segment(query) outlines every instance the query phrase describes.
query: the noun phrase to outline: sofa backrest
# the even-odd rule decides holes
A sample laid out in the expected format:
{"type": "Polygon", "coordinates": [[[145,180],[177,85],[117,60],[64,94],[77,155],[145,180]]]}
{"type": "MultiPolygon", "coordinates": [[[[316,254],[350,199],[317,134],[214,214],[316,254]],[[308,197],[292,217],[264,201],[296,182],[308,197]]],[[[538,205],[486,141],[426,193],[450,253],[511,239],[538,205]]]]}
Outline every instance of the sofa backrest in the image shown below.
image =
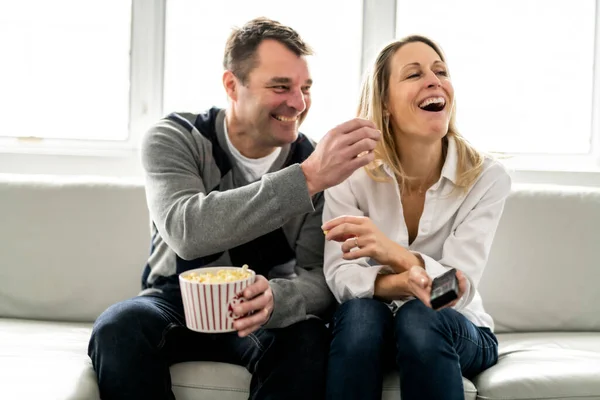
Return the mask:
{"type": "Polygon", "coordinates": [[[486,309],[494,318],[497,332],[536,331],[600,331],[600,188],[589,188],[566,186],[526,185],[513,185],[513,192],[506,203],[505,210],[496,235],[489,261],[479,288],[486,309]]]}
{"type": "MultiPolygon", "coordinates": [[[[0,175],[0,317],[11,317],[91,322],[109,305],[136,295],[140,289],[140,279],[149,249],[149,219],[142,182],[110,179],[7,175],[0,175]]],[[[561,186],[515,185],[507,202],[480,288],[486,310],[494,317],[497,332],[555,330],[600,331],[600,292],[597,281],[600,277],[600,188],[585,188],[561,186]]]]}
{"type": "Polygon", "coordinates": [[[112,303],[135,296],[140,290],[141,273],[150,247],[150,235],[148,214],[142,182],[86,177],[0,175],[0,317],[10,317],[74,321],[92,321],[112,303]]]}

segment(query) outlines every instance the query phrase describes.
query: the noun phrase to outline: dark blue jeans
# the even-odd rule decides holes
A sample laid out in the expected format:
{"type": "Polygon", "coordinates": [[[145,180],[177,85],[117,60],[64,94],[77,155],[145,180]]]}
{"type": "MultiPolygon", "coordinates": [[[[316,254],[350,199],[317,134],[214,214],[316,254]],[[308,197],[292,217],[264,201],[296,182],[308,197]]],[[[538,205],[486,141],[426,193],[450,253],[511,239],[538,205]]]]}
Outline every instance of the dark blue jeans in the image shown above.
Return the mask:
{"type": "Polygon", "coordinates": [[[175,363],[187,361],[219,361],[244,366],[252,375],[250,390],[250,399],[319,399],[324,397],[326,365],[330,334],[322,321],[315,319],[306,320],[285,328],[269,330],[261,329],[244,338],[238,338],[237,333],[205,334],[186,329],[181,298],[177,291],[172,291],[170,295],[157,295],[137,297],[111,306],[96,321],[89,345],[88,352],[98,377],[101,398],[105,400],[122,399],[175,399],[171,389],[169,366],[175,363]]]}
{"type": "Polygon", "coordinates": [[[419,300],[412,300],[404,304],[394,316],[385,303],[372,299],[354,299],[341,305],[335,314],[332,325],[333,337],[330,349],[327,382],[327,399],[381,399],[383,374],[395,366],[399,370],[402,400],[421,400],[436,399],[453,400],[464,399],[462,376],[471,378],[496,363],[498,356],[497,338],[489,329],[477,327],[461,314],[451,308],[435,311],[427,307],[419,300]]]}

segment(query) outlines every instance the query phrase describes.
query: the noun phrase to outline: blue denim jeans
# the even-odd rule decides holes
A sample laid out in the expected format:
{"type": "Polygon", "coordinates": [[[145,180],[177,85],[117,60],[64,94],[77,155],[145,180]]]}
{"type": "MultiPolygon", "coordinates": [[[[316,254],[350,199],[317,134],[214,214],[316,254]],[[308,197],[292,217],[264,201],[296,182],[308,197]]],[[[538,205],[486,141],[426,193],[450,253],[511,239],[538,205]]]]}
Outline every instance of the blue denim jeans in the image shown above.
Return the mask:
{"type": "Polygon", "coordinates": [[[394,316],[386,304],[374,299],[354,299],[341,305],[335,313],[332,325],[333,336],[330,351],[327,380],[327,399],[381,399],[383,374],[396,366],[399,372],[402,400],[421,400],[436,399],[453,400],[464,399],[462,376],[471,378],[496,363],[498,356],[497,338],[488,328],[477,327],[461,314],[452,309],[434,310],[425,306],[420,300],[412,300],[404,304],[394,316]]]}
{"type": "Polygon", "coordinates": [[[105,400],[120,399],[175,399],[171,389],[169,366],[175,363],[187,361],[219,361],[244,366],[252,375],[249,399],[319,399],[324,397],[326,365],[330,335],[322,321],[315,319],[306,320],[285,328],[270,330],[261,329],[246,337],[238,338],[237,333],[205,334],[186,329],[181,297],[176,290],[169,294],[136,297],[111,306],[96,321],[90,341],[88,351],[98,377],[101,398],[105,400]]]}

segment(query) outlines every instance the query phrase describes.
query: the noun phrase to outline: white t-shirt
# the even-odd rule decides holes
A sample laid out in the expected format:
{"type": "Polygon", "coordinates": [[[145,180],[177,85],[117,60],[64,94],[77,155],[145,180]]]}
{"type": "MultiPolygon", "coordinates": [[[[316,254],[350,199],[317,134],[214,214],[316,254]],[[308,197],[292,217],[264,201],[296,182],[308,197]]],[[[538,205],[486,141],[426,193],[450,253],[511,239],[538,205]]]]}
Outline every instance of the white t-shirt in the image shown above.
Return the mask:
{"type": "Polygon", "coordinates": [[[268,171],[281,152],[281,147],[277,147],[272,153],[264,157],[256,159],[247,158],[237,150],[230,140],[227,128],[226,120],[224,120],[224,130],[228,148],[235,159],[239,167],[247,181],[252,182],[257,180],[268,171]]]}

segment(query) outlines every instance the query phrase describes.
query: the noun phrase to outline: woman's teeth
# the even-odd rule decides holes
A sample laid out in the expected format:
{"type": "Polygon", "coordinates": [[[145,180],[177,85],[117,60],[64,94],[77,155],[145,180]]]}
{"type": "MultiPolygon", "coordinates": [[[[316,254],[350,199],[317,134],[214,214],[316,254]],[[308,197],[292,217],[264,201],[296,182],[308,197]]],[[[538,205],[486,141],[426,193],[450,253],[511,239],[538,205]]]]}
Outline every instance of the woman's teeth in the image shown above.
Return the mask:
{"type": "Polygon", "coordinates": [[[426,99],[420,104],[419,105],[420,108],[422,108],[426,107],[431,104],[438,104],[442,106],[446,105],[445,104],[445,99],[442,97],[432,97],[426,99]]]}

